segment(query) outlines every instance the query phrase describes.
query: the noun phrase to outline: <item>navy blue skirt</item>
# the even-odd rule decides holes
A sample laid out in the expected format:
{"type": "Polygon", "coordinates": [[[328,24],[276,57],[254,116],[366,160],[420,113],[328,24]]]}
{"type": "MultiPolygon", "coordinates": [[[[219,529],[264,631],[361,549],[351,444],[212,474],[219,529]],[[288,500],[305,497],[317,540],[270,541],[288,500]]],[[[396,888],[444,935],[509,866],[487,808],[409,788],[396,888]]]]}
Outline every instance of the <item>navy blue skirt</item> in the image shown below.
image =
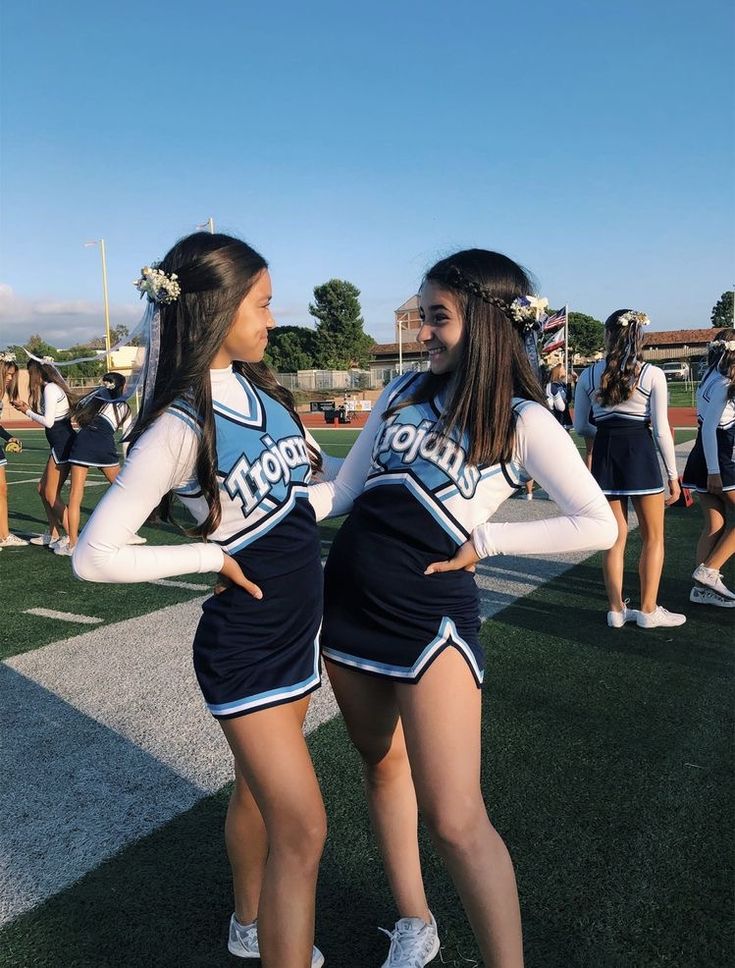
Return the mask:
{"type": "Polygon", "coordinates": [[[240,587],[233,587],[205,601],[193,645],[194,669],[210,713],[217,719],[227,719],[297,700],[318,688],[321,682],[318,639],[322,610],[323,579],[318,540],[314,541],[314,552],[308,561],[287,574],[273,577],[259,577],[253,569],[253,552],[248,550],[236,556],[245,574],[261,587],[264,597],[258,601],[240,587]]]}
{"type": "Polygon", "coordinates": [[[618,418],[608,418],[597,422],[597,433],[594,439],[591,472],[604,494],[611,497],[655,494],[664,492],[664,484],[655,446],[649,424],[618,418]]]}
{"type": "Polygon", "coordinates": [[[112,427],[103,419],[104,427],[93,423],[81,428],[74,439],[69,458],[71,464],[90,467],[100,467],[119,466],[119,460],[112,427]]]}
{"type": "MultiPolygon", "coordinates": [[[[735,427],[726,429],[721,427],[716,429],[719,471],[722,480],[723,490],[735,490],[735,427]]],[[[701,426],[694,445],[687,460],[682,479],[684,486],[701,493],[707,493],[708,471],[702,441],[701,426]]]]}
{"type": "Polygon", "coordinates": [[[3,444],[0,444],[0,466],[4,466],[7,465],[7,460],[3,444]]]}
{"type": "Polygon", "coordinates": [[[51,454],[56,464],[63,464],[68,463],[70,454],[76,435],[69,418],[63,418],[56,421],[51,428],[45,428],[45,432],[46,438],[51,448],[51,454]]]}
{"type": "Polygon", "coordinates": [[[484,677],[484,651],[479,641],[479,597],[472,572],[456,571],[427,576],[422,573],[430,563],[449,558],[456,550],[456,544],[404,487],[380,486],[362,494],[332,544],[325,570],[325,601],[321,641],[323,657],[336,664],[395,681],[415,683],[446,648],[455,647],[465,659],[479,688],[484,677]]]}

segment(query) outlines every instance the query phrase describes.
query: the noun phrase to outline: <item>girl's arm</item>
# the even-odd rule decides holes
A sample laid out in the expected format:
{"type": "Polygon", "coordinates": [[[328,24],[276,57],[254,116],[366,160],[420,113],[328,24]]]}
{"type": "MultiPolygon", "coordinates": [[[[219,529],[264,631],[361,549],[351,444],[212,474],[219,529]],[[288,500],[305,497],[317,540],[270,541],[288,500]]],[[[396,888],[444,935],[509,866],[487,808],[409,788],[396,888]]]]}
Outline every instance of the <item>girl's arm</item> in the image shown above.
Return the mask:
{"type": "Polygon", "coordinates": [[[596,427],[590,422],[591,400],[587,388],[588,383],[591,379],[592,370],[588,369],[582,375],[578,381],[574,401],[574,414],[573,423],[575,432],[586,438],[593,438],[596,434],[596,427]]]}
{"type": "Polygon", "coordinates": [[[678,477],[674,444],[668,420],[667,384],[663,371],[656,367],[651,367],[652,377],[650,400],[651,419],[653,436],[664,463],[669,481],[677,481],[678,477]]]}
{"type": "Polygon", "coordinates": [[[717,438],[716,432],[727,402],[728,388],[728,381],[723,378],[713,383],[710,392],[710,399],[706,409],[702,427],[702,443],[704,451],[708,475],[720,475],[717,438]]]}
{"type": "Polygon", "coordinates": [[[564,412],[566,408],[566,390],[561,386],[553,396],[552,394],[553,408],[557,411],[564,412]]]}
{"type": "Polygon", "coordinates": [[[535,521],[504,523],[486,522],[472,531],[472,542],[479,557],[504,554],[530,555],[604,549],[611,547],[617,538],[618,529],[607,500],[585,466],[572,440],[548,410],[537,404],[528,404],[521,410],[516,423],[516,458],[529,477],[537,481],[561,509],[561,516],[535,521]]]}
{"type": "Polygon", "coordinates": [[[308,443],[314,448],[320,452],[322,461],[322,470],[315,478],[315,483],[319,483],[335,480],[345,459],[334,457],[328,454],[321,448],[319,444],[306,428],[304,428],[305,437],[308,443]]]}
{"type": "Polygon", "coordinates": [[[48,429],[52,427],[55,421],[57,406],[60,401],[58,392],[56,392],[59,388],[54,383],[47,383],[43,389],[43,413],[37,413],[28,408],[26,412],[26,416],[48,429]]]}
{"type": "Polygon", "coordinates": [[[196,432],[172,414],[164,414],[154,422],[133,447],[119,475],[102,498],[82,532],[72,558],[73,571],[81,579],[99,582],[142,582],[196,572],[220,572],[226,555],[218,545],[202,541],[178,545],[154,546],[128,545],[130,540],[169,491],[184,484],[193,474],[198,443],[196,432]]]}

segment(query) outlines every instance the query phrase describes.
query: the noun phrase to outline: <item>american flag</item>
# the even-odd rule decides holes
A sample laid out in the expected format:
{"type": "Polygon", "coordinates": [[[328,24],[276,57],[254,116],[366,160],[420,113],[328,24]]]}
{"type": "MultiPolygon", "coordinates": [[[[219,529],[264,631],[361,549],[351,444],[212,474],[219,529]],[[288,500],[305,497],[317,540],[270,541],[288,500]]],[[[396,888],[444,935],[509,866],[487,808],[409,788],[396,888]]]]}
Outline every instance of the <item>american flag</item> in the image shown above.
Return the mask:
{"type": "Polygon", "coordinates": [[[558,329],[563,325],[566,329],[567,321],[567,306],[565,305],[544,321],[542,328],[542,333],[550,333],[558,329]]]}

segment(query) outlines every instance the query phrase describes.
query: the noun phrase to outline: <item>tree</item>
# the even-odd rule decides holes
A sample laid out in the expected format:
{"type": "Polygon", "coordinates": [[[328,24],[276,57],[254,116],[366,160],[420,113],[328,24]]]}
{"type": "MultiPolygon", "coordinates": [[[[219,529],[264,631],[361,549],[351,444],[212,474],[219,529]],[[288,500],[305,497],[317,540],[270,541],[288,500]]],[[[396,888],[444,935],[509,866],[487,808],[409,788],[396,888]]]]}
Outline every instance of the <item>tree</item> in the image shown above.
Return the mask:
{"type": "Polygon", "coordinates": [[[279,373],[291,373],[299,370],[312,369],[316,367],[317,354],[317,335],[314,330],[300,326],[287,326],[279,326],[269,334],[269,341],[265,361],[279,373]]]}
{"type": "Polygon", "coordinates": [[[731,290],[723,293],[718,301],[712,309],[711,318],[712,326],[718,328],[733,328],[734,324],[734,292],[731,290]]]}
{"type": "Polygon", "coordinates": [[[593,317],[586,314],[570,311],[568,320],[569,324],[569,348],[570,354],[577,353],[583,356],[592,356],[603,349],[604,341],[604,324],[593,317]]]}
{"type": "Polygon", "coordinates": [[[371,358],[371,350],[375,341],[365,332],[359,299],[360,290],[348,281],[333,279],[314,289],[315,302],[309,305],[309,313],[316,318],[316,354],[318,365],[326,369],[347,369],[357,367],[366,367],[371,358]]]}

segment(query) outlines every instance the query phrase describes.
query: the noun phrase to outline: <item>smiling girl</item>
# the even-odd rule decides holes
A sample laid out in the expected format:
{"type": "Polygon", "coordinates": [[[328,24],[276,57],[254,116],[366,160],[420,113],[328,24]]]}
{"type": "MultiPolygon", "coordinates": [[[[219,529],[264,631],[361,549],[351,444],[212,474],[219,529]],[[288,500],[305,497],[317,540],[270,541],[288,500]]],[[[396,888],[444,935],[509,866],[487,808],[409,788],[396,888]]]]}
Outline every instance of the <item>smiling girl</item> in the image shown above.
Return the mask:
{"type": "Polygon", "coordinates": [[[525,270],[503,255],[475,248],[457,253],[436,264],[425,276],[419,296],[422,325],[417,336],[429,355],[430,372],[401,375],[387,387],[334,482],[314,486],[309,493],[319,518],[353,510],[334,541],[327,564],[322,645],[331,681],[352,739],[363,759],[369,808],[399,915],[384,968],[415,968],[433,960],[439,949],[438,932],[424,892],[417,841],[417,808],[421,813],[460,895],[486,966],[517,968],[522,964],[520,915],[512,862],[502,839],[489,821],[480,786],[480,726],[484,652],[479,637],[479,599],[472,572],[479,559],[500,554],[535,554],[601,548],[614,543],[616,531],[612,514],[566,433],[550,413],[525,353],[516,302],[532,292],[525,270]],[[529,477],[539,481],[563,513],[548,520],[494,524],[488,519],[529,477]]]}

